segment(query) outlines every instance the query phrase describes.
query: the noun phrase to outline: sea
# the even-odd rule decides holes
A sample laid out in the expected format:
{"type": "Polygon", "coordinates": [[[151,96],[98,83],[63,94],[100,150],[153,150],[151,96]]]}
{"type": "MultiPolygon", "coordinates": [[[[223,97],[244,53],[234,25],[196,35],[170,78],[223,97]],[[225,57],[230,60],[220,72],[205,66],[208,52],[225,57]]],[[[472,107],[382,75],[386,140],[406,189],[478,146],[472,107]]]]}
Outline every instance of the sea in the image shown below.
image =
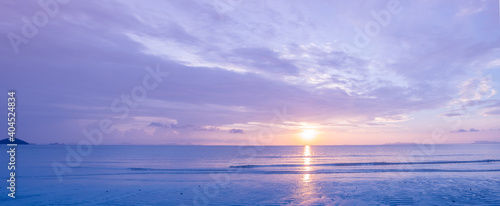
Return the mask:
{"type": "MultiPolygon", "coordinates": [[[[1,152],[0,167],[2,182],[0,186],[0,205],[500,205],[500,144],[451,144],[447,145],[389,145],[355,146],[194,146],[160,145],[156,146],[108,145],[81,147],[70,145],[20,145],[16,147],[15,198],[8,197],[10,172],[7,168],[10,156],[7,152],[1,152]]],[[[9,147],[2,145],[0,151],[7,151],[9,147]]]]}

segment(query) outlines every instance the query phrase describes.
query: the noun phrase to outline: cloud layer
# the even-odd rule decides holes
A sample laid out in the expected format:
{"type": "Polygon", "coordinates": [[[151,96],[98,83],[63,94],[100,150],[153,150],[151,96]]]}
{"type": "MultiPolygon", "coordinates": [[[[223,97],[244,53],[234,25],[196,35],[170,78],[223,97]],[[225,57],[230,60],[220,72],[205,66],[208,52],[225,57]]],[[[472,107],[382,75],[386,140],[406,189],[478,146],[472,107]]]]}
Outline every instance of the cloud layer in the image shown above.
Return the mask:
{"type": "MultiPolygon", "coordinates": [[[[494,128],[500,114],[498,94],[500,73],[500,27],[498,23],[498,2],[490,1],[361,1],[341,2],[307,1],[201,1],[112,1],[104,4],[99,1],[71,2],[59,5],[58,9],[27,43],[19,44],[17,54],[8,37],[9,32],[23,36],[23,16],[32,20],[37,11],[46,11],[35,2],[8,1],[1,3],[1,31],[6,38],[0,42],[2,90],[17,89],[19,99],[19,137],[37,143],[61,142],[74,143],[83,138],[81,129],[98,127],[99,120],[106,118],[113,120],[115,131],[106,136],[104,144],[235,144],[265,128],[271,128],[276,136],[272,144],[298,144],[296,134],[307,128],[322,130],[318,144],[352,144],[404,142],[426,135],[435,127],[443,127],[451,132],[460,130],[448,126],[440,118],[464,118],[459,128],[477,128],[482,131],[494,128]],[[124,119],[111,109],[112,101],[131,94],[148,73],[145,66],[157,66],[169,74],[135,107],[130,107],[130,114],[124,119]],[[288,121],[271,124],[274,109],[280,110],[287,107],[288,121]],[[346,49],[346,44],[355,50],[346,49]]],[[[468,142],[468,138],[448,141],[468,142]]]]}

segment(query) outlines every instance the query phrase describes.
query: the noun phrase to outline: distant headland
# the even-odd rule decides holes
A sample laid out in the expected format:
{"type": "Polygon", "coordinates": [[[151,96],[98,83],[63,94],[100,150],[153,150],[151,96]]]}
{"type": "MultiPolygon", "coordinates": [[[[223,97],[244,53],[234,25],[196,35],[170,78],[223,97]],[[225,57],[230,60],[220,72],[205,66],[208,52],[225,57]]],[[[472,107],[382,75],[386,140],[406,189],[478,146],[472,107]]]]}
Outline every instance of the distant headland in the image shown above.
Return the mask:
{"type": "Polygon", "coordinates": [[[500,144],[500,142],[494,141],[476,141],[472,144],[500,144]]]}
{"type": "Polygon", "coordinates": [[[28,145],[31,144],[27,142],[20,139],[18,139],[16,138],[14,142],[12,142],[8,139],[10,138],[8,138],[0,140],[0,144],[13,144],[24,145],[28,145]]]}

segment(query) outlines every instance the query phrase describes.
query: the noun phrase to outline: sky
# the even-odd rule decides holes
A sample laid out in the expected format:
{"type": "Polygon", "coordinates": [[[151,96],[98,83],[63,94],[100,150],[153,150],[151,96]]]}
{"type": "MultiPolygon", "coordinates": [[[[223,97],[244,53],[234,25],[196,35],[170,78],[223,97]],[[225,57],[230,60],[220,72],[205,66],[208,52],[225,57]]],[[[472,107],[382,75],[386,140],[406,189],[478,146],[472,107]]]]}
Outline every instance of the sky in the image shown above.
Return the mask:
{"type": "MultiPolygon", "coordinates": [[[[411,1],[396,0],[312,1],[185,0],[159,1],[75,1],[61,0],[25,1],[5,0],[0,3],[0,87],[5,99],[9,90],[16,90],[17,137],[35,144],[61,143],[75,144],[90,137],[101,137],[95,144],[161,144],[230,145],[361,145],[395,143],[470,143],[476,141],[500,141],[500,18],[498,1],[433,0],[411,1]]],[[[3,117],[0,124],[7,125],[7,120],[3,117]]]]}

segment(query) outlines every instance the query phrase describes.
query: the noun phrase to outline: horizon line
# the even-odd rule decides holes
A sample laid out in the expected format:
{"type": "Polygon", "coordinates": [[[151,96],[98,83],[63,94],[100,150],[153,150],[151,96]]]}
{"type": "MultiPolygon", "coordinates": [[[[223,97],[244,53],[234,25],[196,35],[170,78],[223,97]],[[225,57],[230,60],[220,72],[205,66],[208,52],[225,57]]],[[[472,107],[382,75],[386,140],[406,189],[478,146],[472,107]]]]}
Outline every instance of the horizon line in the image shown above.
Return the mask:
{"type": "MultiPolygon", "coordinates": [[[[429,145],[431,144],[413,143],[386,143],[382,144],[361,144],[357,145],[353,144],[342,144],[337,145],[327,144],[322,145],[318,144],[306,144],[284,145],[214,145],[192,144],[108,144],[92,145],[95,146],[233,146],[254,147],[277,146],[388,146],[411,145],[429,145]]],[[[450,145],[473,144],[500,144],[500,142],[492,141],[477,141],[479,142],[463,143],[435,143],[431,145],[450,145]]],[[[79,144],[68,144],[60,143],[62,144],[46,143],[42,144],[34,143],[30,143],[26,145],[38,145],[61,146],[76,146],[79,144]]]]}

